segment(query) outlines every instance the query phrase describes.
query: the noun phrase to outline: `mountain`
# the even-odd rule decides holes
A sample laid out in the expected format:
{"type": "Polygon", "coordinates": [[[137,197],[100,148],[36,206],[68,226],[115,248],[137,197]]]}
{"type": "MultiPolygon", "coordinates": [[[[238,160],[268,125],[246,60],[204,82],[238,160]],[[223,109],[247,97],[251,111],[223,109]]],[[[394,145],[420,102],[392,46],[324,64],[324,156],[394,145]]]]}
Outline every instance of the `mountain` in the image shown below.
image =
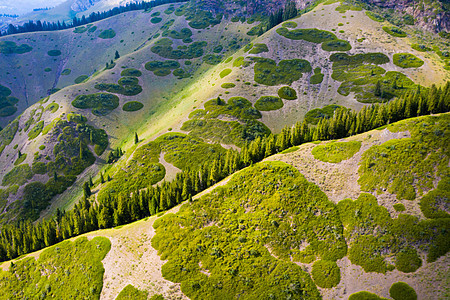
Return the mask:
{"type": "MultiPolygon", "coordinates": [[[[412,2],[334,1],[195,1],[162,4],[152,8],[128,11],[75,27],[62,30],[28,32],[0,37],[0,154],[0,260],[5,261],[40,250],[37,262],[27,258],[2,265],[21,276],[1,273],[4,291],[22,297],[88,297],[114,299],[123,289],[122,297],[144,297],[161,294],[166,298],[228,299],[240,296],[250,300],[266,293],[271,298],[340,298],[364,290],[382,297],[398,299],[388,292],[393,283],[404,282],[391,288],[419,294],[419,298],[446,298],[446,291],[435,288],[445,284],[444,270],[448,264],[448,188],[448,113],[450,106],[450,84],[449,35],[444,25],[423,27],[425,15],[409,14],[412,2]],[[57,266],[49,277],[41,280],[42,272],[30,273],[24,269],[47,270],[49,265],[57,266]],[[75,237],[85,233],[89,239],[75,237]]],[[[447,13],[445,3],[433,0],[425,14],[437,13],[435,21],[447,13]]]]}

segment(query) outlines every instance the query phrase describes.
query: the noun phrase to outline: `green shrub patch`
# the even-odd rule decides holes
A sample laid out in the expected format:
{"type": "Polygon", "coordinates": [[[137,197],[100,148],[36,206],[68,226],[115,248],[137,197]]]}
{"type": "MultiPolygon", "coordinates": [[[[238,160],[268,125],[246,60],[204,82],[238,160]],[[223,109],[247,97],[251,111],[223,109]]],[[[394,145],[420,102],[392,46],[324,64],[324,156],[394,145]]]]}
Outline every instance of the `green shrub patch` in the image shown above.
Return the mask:
{"type": "Polygon", "coordinates": [[[310,72],[312,69],[310,64],[308,61],[301,59],[284,60],[280,61],[278,65],[275,61],[267,58],[252,57],[251,59],[256,62],[254,69],[255,73],[254,80],[258,83],[270,86],[285,84],[289,85],[301,78],[303,73],[310,72]]]}
{"type": "Polygon", "coordinates": [[[62,75],[66,76],[71,74],[71,69],[65,69],[61,72],[61,76],[62,75]]]}
{"type": "Polygon", "coordinates": [[[73,299],[77,298],[90,299],[99,299],[103,285],[103,279],[104,269],[102,261],[111,248],[110,242],[107,238],[101,237],[96,237],[89,241],[85,236],[74,241],[65,241],[54,246],[46,249],[40,254],[38,258],[28,257],[10,264],[9,270],[0,270],[0,277],[3,283],[0,287],[0,293],[6,299],[13,299],[18,297],[28,299],[42,299],[46,298],[63,299],[73,299]]]}
{"type": "Polygon", "coordinates": [[[335,40],[327,41],[323,43],[322,44],[322,49],[326,51],[348,51],[352,48],[349,42],[342,40],[337,39],[335,40]]]}
{"type": "Polygon", "coordinates": [[[378,146],[373,146],[363,153],[359,169],[360,177],[358,181],[363,191],[376,191],[380,194],[384,188],[392,194],[396,194],[398,199],[414,200],[417,194],[433,189],[433,180],[444,175],[444,167],[448,164],[449,158],[447,146],[450,142],[446,124],[450,119],[450,115],[443,115],[438,117],[429,116],[402,121],[387,127],[391,131],[398,131],[409,130],[412,138],[390,140],[378,146]]]}
{"type": "Polygon", "coordinates": [[[402,68],[416,68],[421,67],[424,63],[424,61],[415,56],[415,55],[407,53],[395,53],[393,57],[393,63],[398,66],[402,68]]]}
{"type": "Polygon", "coordinates": [[[320,260],[313,263],[312,270],[311,274],[313,278],[315,283],[318,287],[325,288],[330,288],[334,287],[338,285],[340,281],[340,270],[335,261],[320,260]]]}
{"type": "Polygon", "coordinates": [[[320,145],[313,148],[312,153],[315,159],[326,162],[334,163],[338,163],[342,161],[350,158],[359,151],[361,146],[361,142],[357,141],[351,141],[347,142],[331,142],[324,145],[320,145]]]}
{"type": "Polygon", "coordinates": [[[176,61],[150,61],[145,64],[145,68],[150,71],[151,71],[157,76],[166,76],[170,74],[172,70],[180,68],[180,64],[176,61]]]}
{"type": "Polygon", "coordinates": [[[142,74],[143,73],[139,70],[131,68],[126,68],[128,69],[124,69],[121,73],[121,76],[125,76],[140,77],[142,74]]]}
{"type": "Polygon", "coordinates": [[[288,86],[287,86],[280,88],[278,91],[278,96],[283,99],[289,100],[293,100],[297,99],[297,95],[296,91],[292,88],[288,86]]]}
{"type": "Polygon", "coordinates": [[[310,276],[292,261],[303,261],[308,255],[313,261],[317,257],[334,261],[344,256],[346,252],[346,245],[342,235],[342,228],[335,206],[318,187],[308,181],[293,167],[281,162],[267,162],[257,164],[234,175],[226,185],[218,188],[191,203],[185,204],[177,214],[168,214],[154,222],[156,234],[152,241],[152,245],[166,262],[161,269],[164,278],[181,284],[181,291],[190,298],[222,299],[240,297],[247,299],[258,299],[263,295],[276,299],[283,299],[290,295],[307,295],[308,299],[321,299],[320,295],[310,276]],[[331,230],[322,230],[327,224],[331,230]],[[306,249],[302,250],[302,244],[307,244],[306,249]],[[204,269],[208,272],[209,276],[203,274],[204,269]],[[220,283],[221,288],[215,287],[220,283]]]}
{"type": "Polygon", "coordinates": [[[33,48],[27,44],[23,44],[19,46],[14,42],[10,41],[0,41],[0,53],[3,54],[23,54],[32,51],[33,48]]]}
{"type": "MultiPolygon", "coordinates": [[[[128,284],[119,294],[115,299],[116,300],[147,300],[148,296],[148,292],[146,291],[142,291],[136,288],[132,285],[128,284]]],[[[170,13],[173,12],[173,6],[172,9],[170,13]]]]}
{"type": "Polygon", "coordinates": [[[41,133],[44,126],[44,122],[45,121],[41,120],[28,132],[28,136],[29,140],[31,140],[35,138],[41,133]]]}
{"type": "Polygon", "coordinates": [[[261,111],[266,111],[277,110],[283,107],[283,102],[280,97],[270,96],[262,96],[257,100],[255,104],[255,108],[261,111]]]}
{"type": "Polygon", "coordinates": [[[223,78],[229,75],[232,71],[232,70],[228,68],[223,70],[222,70],[219,75],[221,79],[222,78],[223,78]]]}
{"type": "Polygon", "coordinates": [[[441,218],[449,218],[450,216],[449,212],[450,202],[450,183],[449,176],[447,175],[441,179],[436,189],[429,192],[421,198],[420,203],[420,208],[425,217],[434,219],[441,218]]]}
{"type": "Polygon", "coordinates": [[[0,117],[4,117],[12,115],[17,111],[17,107],[15,106],[18,102],[20,100],[14,97],[10,96],[12,92],[10,89],[2,85],[0,85],[0,117]]]}
{"type": "Polygon", "coordinates": [[[397,203],[393,205],[393,208],[396,210],[394,211],[401,212],[402,212],[406,210],[405,206],[401,203],[397,203]]]}
{"type": "Polygon", "coordinates": [[[167,38],[159,39],[151,49],[152,52],[161,56],[168,59],[190,59],[197,58],[203,56],[204,52],[204,48],[208,43],[204,41],[199,42],[195,42],[187,46],[187,48],[183,50],[181,49],[174,50],[172,46],[173,41],[167,38]]]}
{"type": "Polygon", "coordinates": [[[294,40],[304,40],[310,42],[319,44],[324,42],[333,40],[337,40],[336,35],[330,32],[322,30],[314,29],[298,29],[290,30],[286,28],[282,27],[275,30],[278,34],[286,38],[294,40]]]}
{"type": "Polygon", "coordinates": [[[382,29],[387,33],[395,37],[400,37],[402,38],[407,36],[406,32],[405,32],[401,29],[397,27],[393,26],[383,26],[382,29]]]}
{"type": "Polygon", "coordinates": [[[79,84],[83,82],[89,78],[89,76],[85,75],[81,75],[79,76],[74,80],[75,84],[79,84]]]}
{"type": "Polygon", "coordinates": [[[395,265],[398,270],[405,273],[412,273],[414,272],[422,266],[422,262],[415,248],[409,247],[407,247],[403,249],[398,253],[397,253],[395,261],[395,265]]]}
{"type": "Polygon", "coordinates": [[[266,52],[270,51],[269,50],[266,44],[258,43],[257,42],[249,52],[249,54],[258,54],[266,52]]]}
{"type": "Polygon", "coordinates": [[[318,84],[322,83],[324,76],[325,75],[321,73],[321,69],[318,67],[314,69],[314,75],[311,76],[310,81],[311,84],[318,84]]]}
{"type": "Polygon", "coordinates": [[[46,53],[50,56],[59,56],[61,55],[61,51],[59,50],[51,50],[46,53]]]}
{"type": "Polygon", "coordinates": [[[336,105],[329,105],[322,108],[318,108],[308,111],[305,116],[305,121],[310,124],[315,125],[317,125],[320,120],[324,118],[328,119],[333,117],[334,113],[338,108],[342,108],[342,106],[336,105]]]}
{"type": "Polygon", "coordinates": [[[221,86],[221,87],[226,89],[233,88],[236,86],[234,83],[223,83],[221,86]]]}
{"type": "Polygon", "coordinates": [[[219,64],[222,60],[223,56],[221,55],[208,54],[204,56],[203,59],[204,62],[210,65],[215,65],[219,64]]]}
{"type": "Polygon", "coordinates": [[[136,101],[131,101],[124,104],[122,109],[125,111],[132,112],[137,111],[143,108],[144,105],[140,102],[136,101]]]}
{"type": "Polygon", "coordinates": [[[388,300],[387,298],[379,297],[378,295],[365,291],[359,291],[361,292],[352,293],[348,299],[349,300],[388,300]]]}
{"type": "Polygon", "coordinates": [[[163,32],[162,36],[164,37],[168,37],[167,36],[173,39],[179,39],[183,40],[191,37],[193,33],[192,32],[189,28],[184,28],[179,31],[178,33],[176,30],[168,30],[164,32],[163,32]]]}
{"type": "Polygon", "coordinates": [[[417,300],[417,295],[414,289],[404,282],[398,282],[393,284],[389,290],[389,293],[391,297],[395,300],[417,300]]]}
{"type": "Polygon", "coordinates": [[[371,11],[366,11],[366,15],[371,19],[377,22],[384,22],[385,19],[381,16],[378,14],[371,11]]]}
{"type": "Polygon", "coordinates": [[[282,25],[283,27],[288,28],[295,28],[299,25],[295,22],[291,21],[286,21],[288,22],[283,22],[282,25]]]}
{"type": "Polygon", "coordinates": [[[103,116],[109,114],[113,110],[118,107],[119,103],[119,98],[115,95],[107,93],[93,93],[95,94],[83,95],[79,95],[72,101],[72,105],[77,108],[84,109],[92,109],[92,114],[99,116],[103,116]]]}
{"type": "Polygon", "coordinates": [[[7,186],[16,184],[20,186],[24,184],[27,180],[31,179],[33,175],[32,171],[29,165],[27,164],[21,164],[23,165],[16,166],[3,177],[2,184],[3,186],[7,186]]]}
{"type": "Polygon", "coordinates": [[[411,47],[412,48],[417,51],[421,52],[425,52],[433,50],[432,49],[422,44],[412,44],[411,47]]]}
{"type": "Polygon", "coordinates": [[[104,30],[100,33],[98,37],[102,39],[111,39],[115,37],[116,35],[115,31],[114,30],[110,28],[111,29],[104,30]]]}

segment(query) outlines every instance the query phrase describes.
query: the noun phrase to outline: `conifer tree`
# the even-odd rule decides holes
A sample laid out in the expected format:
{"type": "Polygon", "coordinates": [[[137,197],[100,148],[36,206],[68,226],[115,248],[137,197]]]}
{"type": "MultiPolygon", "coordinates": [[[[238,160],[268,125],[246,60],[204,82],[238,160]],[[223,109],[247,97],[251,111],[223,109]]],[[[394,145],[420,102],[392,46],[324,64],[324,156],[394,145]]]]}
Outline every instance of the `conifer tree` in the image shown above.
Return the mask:
{"type": "Polygon", "coordinates": [[[135,135],[134,140],[135,144],[138,144],[139,142],[139,138],[137,132],[135,132],[135,135]]]}

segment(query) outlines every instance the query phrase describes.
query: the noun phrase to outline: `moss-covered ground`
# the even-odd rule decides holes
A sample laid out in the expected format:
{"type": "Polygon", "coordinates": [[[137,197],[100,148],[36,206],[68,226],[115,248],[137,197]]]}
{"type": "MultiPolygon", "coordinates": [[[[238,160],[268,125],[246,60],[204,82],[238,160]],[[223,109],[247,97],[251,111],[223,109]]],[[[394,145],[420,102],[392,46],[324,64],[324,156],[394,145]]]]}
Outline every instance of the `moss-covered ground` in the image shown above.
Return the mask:
{"type": "Polygon", "coordinates": [[[312,151],[314,158],[325,162],[336,163],[346,160],[352,157],[355,153],[359,151],[361,146],[361,142],[357,141],[350,141],[348,142],[333,142],[322,145],[316,146],[312,151]]]}

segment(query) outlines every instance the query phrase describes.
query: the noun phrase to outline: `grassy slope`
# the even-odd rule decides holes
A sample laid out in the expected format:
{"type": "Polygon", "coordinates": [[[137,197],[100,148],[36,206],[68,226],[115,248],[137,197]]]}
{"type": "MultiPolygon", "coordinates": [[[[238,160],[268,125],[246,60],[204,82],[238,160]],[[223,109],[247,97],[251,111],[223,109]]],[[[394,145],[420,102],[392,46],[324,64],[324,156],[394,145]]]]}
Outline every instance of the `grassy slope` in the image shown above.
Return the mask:
{"type": "MultiPolygon", "coordinates": [[[[272,87],[261,85],[255,88],[253,65],[245,68],[233,67],[234,60],[212,67],[203,63],[191,79],[177,80],[173,76],[159,77],[144,69],[144,64],[151,60],[162,60],[159,56],[151,52],[152,41],[142,48],[127,55],[119,48],[122,55],[114,69],[105,71],[83,84],[68,87],[50,97],[50,101],[54,101],[60,104],[60,108],[55,114],[44,114],[45,126],[54,118],[64,112],[77,111],[88,117],[89,123],[106,130],[109,134],[112,147],[120,146],[127,151],[125,156],[110,168],[114,171],[125,166],[136,147],[133,143],[134,130],[138,132],[140,138],[146,141],[151,140],[171,128],[175,131],[179,130],[189,113],[196,108],[201,108],[204,102],[220,95],[226,100],[232,96],[244,96],[254,104],[260,96],[276,95],[281,85],[272,87]],[[120,96],[120,107],[105,117],[96,117],[87,110],[77,110],[68,103],[80,94],[96,92],[94,85],[98,83],[116,83],[123,67],[139,68],[143,73],[139,80],[145,91],[134,97],[120,96]],[[133,113],[125,113],[120,110],[124,102],[132,99],[138,99],[144,103],[144,109],[133,113]],[[221,85],[228,82],[236,83],[236,87],[228,90],[230,94],[226,95],[221,85]],[[231,74],[222,79],[218,74],[226,68],[232,69],[231,74]],[[250,81],[251,85],[243,84],[250,81]]],[[[268,57],[277,61],[284,59],[303,58],[310,61],[312,68],[320,67],[325,76],[322,85],[310,85],[309,80],[313,72],[304,74],[302,78],[292,84],[300,99],[292,101],[285,101],[282,109],[263,113],[262,121],[271,129],[277,132],[284,126],[301,120],[305,112],[313,108],[335,103],[357,109],[363,106],[351,96],[344,97],[335,92],[341,83],[331,79],[331,64],[328,59],[330,53],[322,50],[318,45],[302,41],[295,41],[284,38],[272,30],[253,41],[255,43],[266,43],[270,51],[256,55],[262,57],[268,57]]],[[[447,75],[441,68],[435,56],[426,57],[410,49],[407,39],[392,38],[381,29],[383,24],[371,20],[363,12],[351,11],[341,14],[335,10],[338,4],[331,5],[320,5],[312,11],[295,20],[299,28],[344,29],[344,33],[335,32],[338,38],[349,40],[353,48],[349,53],[373,52],[386,48],[386,54],[392,59],[393,54],[398,51],[414,53],[425,61],[425,65],[419,69],[400,70],[392,62],[383,66],[387,71],[395,70],[404,72],[414,79],[426,85],[443,82],[447,75]],[[363,37],[367,38],[361,44],[355,40],[363,37]],[[338,22],[350,23],[337,27],[338,22]]],[[[139,12],[130,12],[99,22],[104,28],[113,27],[118,34],[111,40],[102,40],[101,43],[112,43],[124,36],[134,36],[135,40],[122,43],[129,50],[158,29],[167,19],[176,18],[172,15],[160,14],[165,19],[158,24],[145,27],[143,33],[130,26],[120,26],[126,23],[149,22],[151,14],[139,12]]],[[[219,42],[226,47],[232,36],[249,40],[245,34],[253,25],[225,21],[207,30],[193,30],[193,41],[208,40],[207,50],[211,51],[219,42]],[[225,39],[219,39],[223,35],[225,39]]],[[[39,145],[44,142],[51,145],[52,142],[41,136],[28,143],[26,133],[19,133],[3,153],[2,157],[10,157],[17,154],[13,147],[17,143],[22,152],[29,154],[24,163],[30,163],[39,145]]],[[[56,199],[46,214],[53,212],[58,207],[69,208],[80,194],[82,179],[56,199]]],[[[95,176],[104,163],[100,158],[94,166],[86,170],[80,177],[95,176]]],[[[0,178],[12,168],[7,159],[0,162],[0,178]]],[[[182,17],[177,19],[171,29],[179,30],[188,26],[182,17]]],[[[201,64],[201,59],[195,59],[192,66],[186,66],[180,61],[183,68],[189,71],[197,64],[201,64]]],[[[242,49],[232,55],[235,58],[248,55],[242,49]]],[[[29,110],[20,118],[21,128],[28,118],[29,110]]],[[[166,6],[152,10],[162,12],[166,6]]],[[[182,41],[175,41],[175,45],[179,45],[182,41]]]]}
{"type": "MultiPolygon", "coordinates": [[[[180,291],[180,286],[161,277],[161,268],[164,264],[151,244],[151,240],[155,234],[153,223],[162,217],[153,217],[114,229],[101,230],[83,235],[90,239],[97,236],[107,237],[111,242],[111,249],[103,261],[105,271],[102,297],[109,298],[115,298],[126,285],[131,284],[138,289],[150,292],[149,296],[160,293],[168,298],[177,297],[185,298],[180,291]]],[[[393,139],[404,139],[410,136],[408,131],[392,132],[388,130],[389,129],[376,130],[349,138],[341,141],[358,141],[362,143],[360,151],[347,160],[336,163],[326,163],[315,159],[311,151],[318,144],[306,144],[299,146],[299,150],[286,154],[279,154],[271,157],[266,160],[283,161],[297,168],[308,181],[316,184],[327,195],[328,199],[335,203],[347,198],[356,199],[361,192],[360,187],[356,184],[358,177],[358,168],[362,153],[374,145],[382,144],[393,139]]],[[[392,284],[399,281],[405,282],[415,289],[420,299],[441,299],[447,297],[449,292],[446,282],[448,275],[447,267],[450,259],[448,254],[440,258],[435,262],[428,264],[421,253],[423,265],[415,272],[407,274],[397,270],[389,271],[385,274],[364,272],[362,268],[351,263],[347,256],[337,261],[341,274],[341,281],[336,287],[329,289],[318,289],[324,299],[346,298],[351,294],[358,291],[366,290],[383,297],[389,297],[389,289],[392,284]]],[[[418,205],[418,201],[397,200],[395,195],[386,192],[377,196],[378,205],[386,208],[390,216],[395,219],[400,214],[393,209],[393,204],[400,202],[406,206],[406,214],[424,218],[418,205]]],[[[209,196],[212,190],[229,182],[230,178],[238,179],[243,173],[248,172],[249,167],[233,175],[201,194],[209,196]]],[[[305,270],[310,273],[312,269],[312,264],[298,263],[305,270]]],[[[26,256],[37,257],[45,250],[41,250],[26,256]]],[[[174,208],[166,214],[178,212],[181,205],[174,208]]],[[[4,270],[8,268],[10,262],[6,262],[0,265],[4,270]]]]}

